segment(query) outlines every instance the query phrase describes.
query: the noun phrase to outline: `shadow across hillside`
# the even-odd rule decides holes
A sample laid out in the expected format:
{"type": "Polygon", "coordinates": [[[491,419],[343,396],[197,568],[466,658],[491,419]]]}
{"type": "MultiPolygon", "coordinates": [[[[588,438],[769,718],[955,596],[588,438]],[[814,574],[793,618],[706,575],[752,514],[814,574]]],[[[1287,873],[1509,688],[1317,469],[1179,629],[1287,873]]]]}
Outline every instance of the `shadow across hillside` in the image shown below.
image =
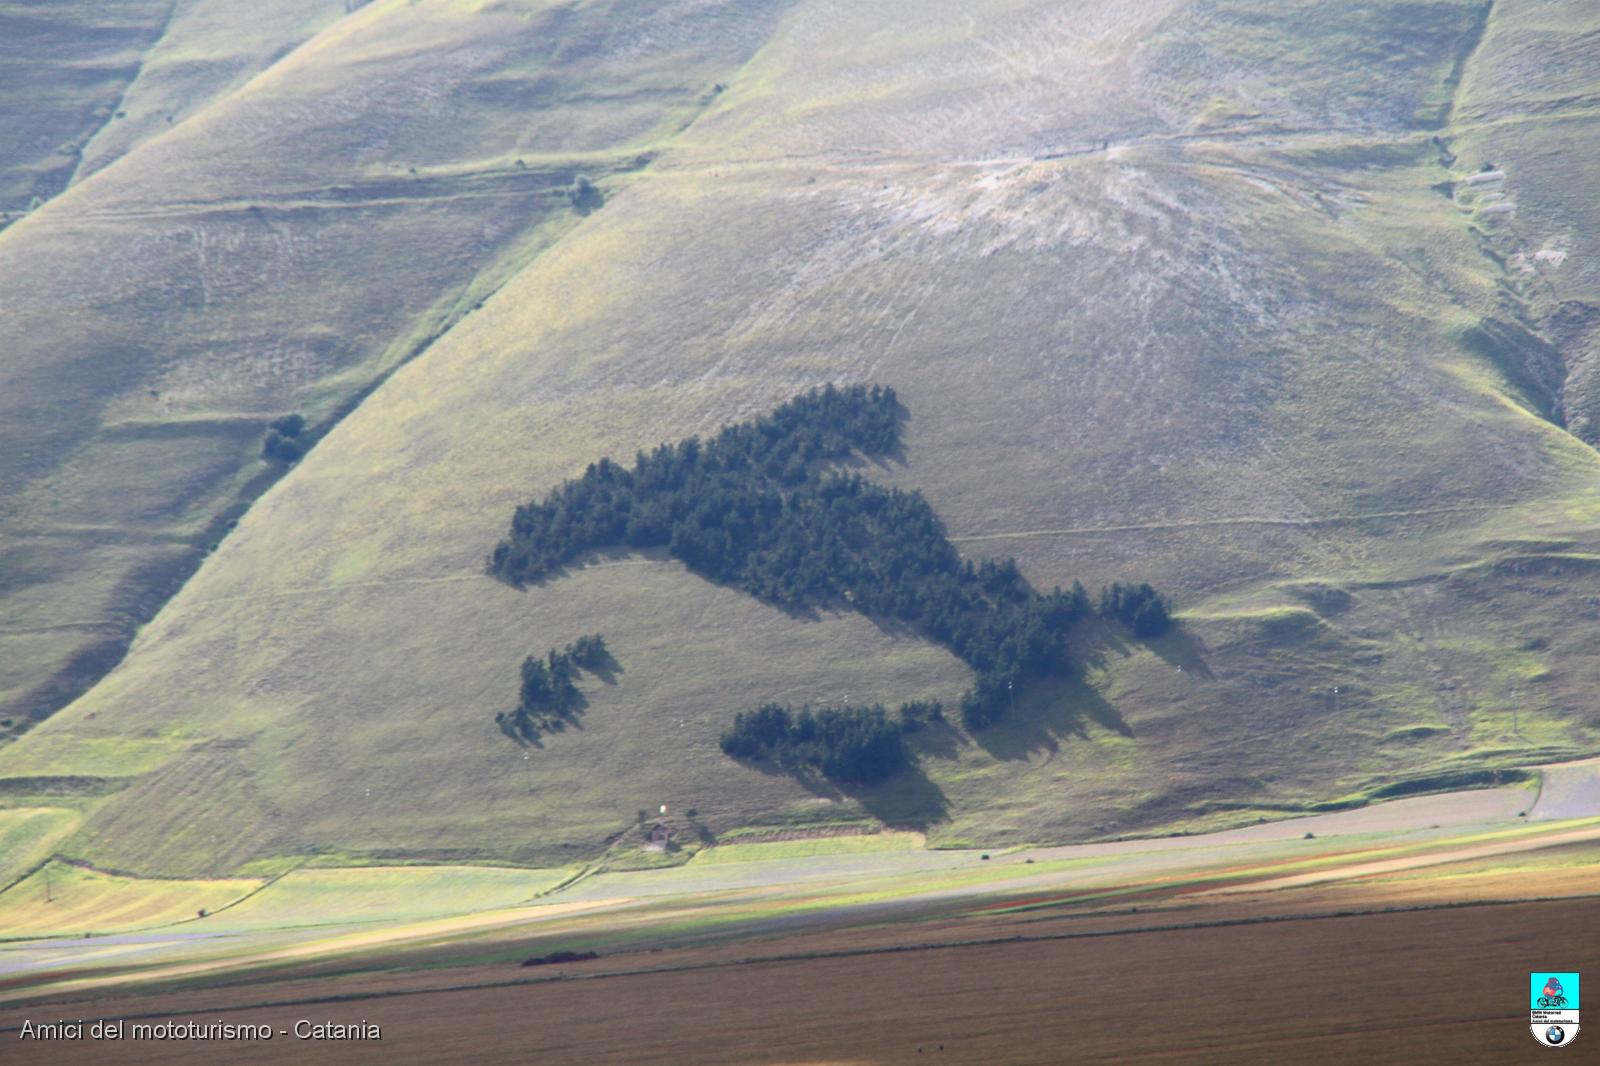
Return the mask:
{"type": "Polygon", "coordinates": [[[946,795],[924,772],[917,761],[887,781],[877,785],[865,785],[833,781],[810,769],[790,768],[766,760],[738,760],[740,764],[769,776],[791,778],[816,797],[834,802],[854,801],[875,819],[892,828],[922,831],[949,818],[949,805],[946,795]]]}
{"type": "MultiPolygon", "coordinates": [[[[569,728],[583,730],[582,717],[586,714],[589,704],[588,696],[581,689],[573,691],[562,708],[534,712],[525,706],[509,712],[498,712],[494,718],[500,731],[522,747],[544,748],[540,738],[547,734],[564,732],[569,728]]],[[[609,649],[604,649],[579,669],[581,675],[591,675],[610,687],[618,684],[619,675],[625,672],[620,662],[609,649]]]]}
{"type": "Polygon", "coordinates": [[[1190,632],[1180,624],[1174,624],[1168,632],[1147,642],[1147,646],[1166,663],[1203,680],[1215,680],[1207,661],[1206,655],[1209,650],[1198,636],[1190,632]]]}
{"type": "Polygon", "coordinates": [[[615,686],[619,681],[619,676],[626,671],[610,650],[606,648],[596,660],[585,667],[586,672],[590,673],[604,684],[610,686],[615,686]]]}
{"type": "Polygon", "coordinates": [[[1021,760],[1039,752],[1056,753],[1065,737],[1088,738],[1090,727],[1095,726],[1131,738],[1135,734],[1121,714],[1100,692],[1080,677],[1066,679],[1053,679],[1037,682],[1025,693],[1018,695],[1014,710],[998,723],[975,734],[973,740],[993,757],[1003,760],[1021,760]]]}
{"type": "Polygon", "coordinates": [[[928,723],[917,730],[908,734],[907,741],[912,750],[920,756],[927,756],[940,759],[954,759],[966,742],[963,735],[946,719],[928,723]]]}
{"type": "Polygon", "coordinates": [[[949,808],[947,796],[914,762],[913,766],[882,785],[850,789],[845,792],[880,822],[891,828],[924,831],[934,824],[948,820],[949,808]]]}

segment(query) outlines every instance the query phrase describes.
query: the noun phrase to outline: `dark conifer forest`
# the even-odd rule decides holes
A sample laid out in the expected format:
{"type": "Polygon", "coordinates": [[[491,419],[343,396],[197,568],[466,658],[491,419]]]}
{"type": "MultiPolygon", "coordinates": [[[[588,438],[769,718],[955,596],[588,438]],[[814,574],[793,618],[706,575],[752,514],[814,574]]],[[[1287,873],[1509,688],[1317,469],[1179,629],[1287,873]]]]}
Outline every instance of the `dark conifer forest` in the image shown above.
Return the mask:
{"type": "Polygon", "coordinates": [[[843,783],[873,785],[888,779],[909,765],[910,757],[904,737],[907,719],[892,720],[882,705],[809,708],[796,712],[786,706],[771,702],[752,712],[740,712],[721,738],[721,748],[728,755],[738,759],[767,761],[798,772],[817,771],[827,778],[843,783]]]}
{"type": "MultiPolygon", "coordinates": [[[[491,554],[488,567],[498,578],[519,586],[549,577],[588,552],[609,547],[664,548],[693,572],[787,609],[851,608],[871,618],[908,625],[953,652],[974,670],[975,683],[961,699],[961,722],[974,731],[1000,720],[1029,681],[1070,672],[1065,633],[1092,608],[1081,584],[1040,595],[1021,575],[1013,560],[963,560],[923,495],[881,486],[836,466],[853,456],[884,457],[898,449],[903,412],[892,388],[877,386],[828,387],[806,392],[756,420],[728,426],[707,441],[696,437],[637,454],[629,467],[604,458],[545,497],[516,509],[509,536],[491,554]]],[[[835,747],[820,737],[870,735],[874,766],[895,763],[877,722],[900,735],[901,725],[872,709],[832,708],[789,723],[807,732],[804,740],[735,743],[729,753],[744,758],[778,757],[780,749],[807,752],[796,758],[840,779],[865,780],[855,763],[815,753],[835,747]]],[[[1170,624],[1166,603],[1152,588],[1116,586],[1103,593],[1099,610],[1144,637],[1156,636],[1170,624]]],[[[563,699],[552,661],[546,667],[554,693],[555,706],[563,699]]]]}

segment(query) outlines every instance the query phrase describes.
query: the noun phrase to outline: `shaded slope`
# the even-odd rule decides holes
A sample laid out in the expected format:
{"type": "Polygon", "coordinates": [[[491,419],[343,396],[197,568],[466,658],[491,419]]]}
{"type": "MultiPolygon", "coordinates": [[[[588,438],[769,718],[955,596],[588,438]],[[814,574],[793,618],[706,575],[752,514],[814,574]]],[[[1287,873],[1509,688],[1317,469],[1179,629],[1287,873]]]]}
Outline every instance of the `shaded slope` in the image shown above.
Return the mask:
{"type": "MultiPolygon", "coordinates": [[[[227,520],[275,475],[258,457],[264,420],[294,410],[324,425],[577,218],[565,190],[580,169],[600,177],[637,171],[651,145],[698,112],[708,86],[748,55],[774,5],[678,5],[642,29],[630,4],[492,6],[384,3],[364,7],[222,100],[139,146],[0,236],[0,496],[0,721],[43,717],[115,663],[129,638],[225,531],[227,520]]],[[[187,6],[171,47],[203,48],[208,34],[187,6]]],[[[140,83],[145,109],[177,89],[140,83]]]]}
{"type": "Polygon", "coordinates": [[[166,132],[169,128],[243,86],[250,79],[357,6],[343,0],[277,0],[272,4],[241,5],[222,0],[177,0],[159,38],[144,54],[136,76],[123,92],[116,121],[105,124],[84,148],[74,180],[82,180],[115,161],[137,144],[166,132]]]}
{"type": "Polygon", "coordinates": [[[1435,191],[1454,95],[1497,32],[1479,4],[1121,6],[923,3],[905,9],[813,0],[796,5],[749,65],[661,160],[380,388],[260,504],[142,636],[126,663],[76,704],[0,755],[0,775],[100,773],[125,736],[160,738],[162,765],[102,805],[69,848],[107,866],[185,873],[225,868],[254,855],[313,851],[562,859],[592,852],[658,802],[697,807],[713,832],[764,818],[875,818],[927,827],[936,840],[1068,838],[1324,801],[1399,780],[1596,747],[1586,701],[1600,669],[1578,620],[1594,614],[1600,460],[1552,420],[1472,338],[1502,307],[1502,276],[1460,205],[1435,191]],[[511,508],[580,471],[585,463],[741,420],[824,380],[891,382],[911,409],[904,452],[872,476],[922,492],[974,556],[1014,554],[1035,586],[1146,577],[1176,595],[1187,631],[1147,650],[1100,644],[1087,682],[1039,694],[994,736],[942,735],[921,779],[898,789],[824,797],[720,757],[715,738],[729,711],[759,702],[954,696],[970,675],[941,650],[852,616],[793,618],[652,557],[618,556],[519,594],[480,572],[511,508]],[[529,652],[598,629],[627,669],[572,730],[522,761],[489,720],[514,697],[516,664],[529,652]],[[156,808],[222,827],[268,819],[274,833],[224,853],[138,825],[137,813],[156,808]],[[274,813],[263,817],[235,784],[180,788],[223,739],[274,813]]]}
{"type": "Polygon", "coordinates": [[[0,83],[8,88],[0,102],[0,228],[66,188],[89,140],[102,128],[117,121],[123,94],[138,72],[143,53],[161,34],[174,5],[172,0],[109,0],[91,5],[65,5],[9,0],[0,6],[0,83]]]}
{"type": "Polygon", "coordinates": [[[1499,0],[1459,90],[1452,148],[1459,153],[1454,201],[1477,232],[1486,256],[1493,260],[1500,293],[1492,338],[1500,355],[1543,372],[1570,428],[1587,442],[1600,442],[1600,244],[1595,235],[1600,219],[1594,191],[1600,179],[1600,163],[1592,147],[1600,111],[1600,13],[1584,3],[1533,4],[1522,0],[1499,0]]]}

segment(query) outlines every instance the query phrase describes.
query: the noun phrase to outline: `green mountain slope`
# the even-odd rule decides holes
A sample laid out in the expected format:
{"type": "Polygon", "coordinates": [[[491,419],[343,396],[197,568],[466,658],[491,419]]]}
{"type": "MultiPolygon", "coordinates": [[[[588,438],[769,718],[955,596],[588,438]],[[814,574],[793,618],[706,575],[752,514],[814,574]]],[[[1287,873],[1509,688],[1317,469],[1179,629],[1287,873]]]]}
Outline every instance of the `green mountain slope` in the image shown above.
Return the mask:
{"type": "Polygon", "coordinates": [[[48,5],[14,1],[0,4],[0,82],[8,88],[0,102],[0,228],[66,187],[80,162],[85,146],[97,131],[116,121],[124,92],[137,74],[142,54],[160,35],[172,4],[166,0],[115,0],[93,5],[48,5]]]}
{"type": "MultiPolygon", "coordinates": [[[[796,0],[770,26],[711,18],[744,66],[653,141],[661,155],[635,174],[377,388],[254,506],[100,685],[0,752],[9,795],[50,787],[81,792],[88,815],[64,853],[118,870],[199,875],[293,854],[563,861],[595,853],[646,809],[692,807],[710,833],[766,821],[874,819],[925,828],[935,841],[1068,839],[1293,809],[1429,778],[1469,779],[1532,758],[1595,750],[1600,724],[1587,700],[1600,675],[1585,629],[1599,603],[1600,459],[1588,443],[1595,169],[1593,17],[1582,4],[1159,2],[1095,7],[1022,0],[872,5],[796,0]],[[482,572],[512,510],[598,459],[717,429],[824,381],[882,381],[909,407],[903,455],[872,470],[873,480],[924,491],[961,549],[977,559],[1014,554],[1034,586],[1147,578],[1177,597],[1183,630],[1147,646],[1085,631],[1086,680],[1031,695],[1001,728],[924,738],[919,771],[881,789],[822,793],[722,757],[716,738],[734,712],[761,703],[955,696],[971,673],[942,649],[850,614],[793,617],[651,555],[617,553],[520,592],[482,572]],[[622,666],[614,684],[594,687],[582,724],[524,752],[494,728],[524,656],[598,630],[622,666]]],[[[383,266],[388,334],[417,319],[422,294],[468,285],[493,248],[435,268],[387,215],[349,254],[383,266]]],[[[285,61],[328,66],[293,82],[311,95],[414,54],[324,36],[285,61]]],[[[564,118],[573,152],[600,122],[631,148],[667,120],[623,121],[640,99],[597,81],[586,109],[564,118]]],[[[392,136],[442,172],[476,148],[442,119],[392,109],[392,136]]],[[[300,305],[345,306],[332,267],[255,313],[287,329],[310,329],[300,305]]],[[[186,173],[157,138],[41,211],[69,212],[119,172],[186,173]]],[[[678,70],[670,13],[717,6],[663,4],[628,23],[678,70]]],[[[309,405],[274,386],[256,394],[235,446],[247,454],[264,413],[309,405]]],[[[306,184],[348,141],[280,165],[306,184]]],[[[195,151],[193,182],[245,174],[226,153],[204,167],[195,151]]],[[[169,134],[237,126],[207,111],[169,134]]],[[[421,4],[417,16],[453,26],[454,6],[421,4]]],[[[277,68],[219,107],[244,107],[277,68]]]]}
{"type": "Polygon", "coordinates": [[[105,131],[91,145],[85,168],[102,167],[0,234],[0,542],[0,721],[44,717],[115,663],[133,632],[194,568],[236,514],[278,473],[259,457],[265,421],[293,410],[325,424],[578,218],[566,190],[580,170],[607,184],[639,169],[654,144],[697,114],[710,87],[757,45],[771,5],[688,6],[643,27],[634,4],[419,5],[380,2],[342,18],[262,73],[204,106],[193,104],[245,75],[267,45],[285,48],[329,14],[324,8],[275,5],[270,16],[242,7],[181,6],[126,92],[130,127],[175,114],[181,119],[105,165],[131,142],[105,131]],[[214,66],[191,69],[195,53],[211,56],[214,66]]]}
{"type": "Polygon", "coordinates": [[[190,0],[173,4],[159,39],[142,53],[136,77],[124,89],[114,121],[104,124],[86,146],[74,180],[83,180],[127,153],[131,148],[157,136],[247,84],[251,78],[282,59],[307,40],[362,5],[340,0],[294,0],[243,6],[222,0],[190,0]]]}

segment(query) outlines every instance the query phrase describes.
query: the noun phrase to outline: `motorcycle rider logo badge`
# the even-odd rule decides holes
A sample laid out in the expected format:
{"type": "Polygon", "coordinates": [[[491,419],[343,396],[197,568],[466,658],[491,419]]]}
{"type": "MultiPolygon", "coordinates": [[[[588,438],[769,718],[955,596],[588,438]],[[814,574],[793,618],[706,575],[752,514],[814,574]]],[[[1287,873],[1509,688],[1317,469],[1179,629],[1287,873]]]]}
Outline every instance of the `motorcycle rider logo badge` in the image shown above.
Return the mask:
{"type": "Polygon", "coordinates": [[[1536,1040],[1547,1047],[1565,1047],[1575,1041],[1579,1028],[1579,974],[1575,972],[1547,971],[1536,971],[1530,974],[1530,1028],[1536,1040]]]}

